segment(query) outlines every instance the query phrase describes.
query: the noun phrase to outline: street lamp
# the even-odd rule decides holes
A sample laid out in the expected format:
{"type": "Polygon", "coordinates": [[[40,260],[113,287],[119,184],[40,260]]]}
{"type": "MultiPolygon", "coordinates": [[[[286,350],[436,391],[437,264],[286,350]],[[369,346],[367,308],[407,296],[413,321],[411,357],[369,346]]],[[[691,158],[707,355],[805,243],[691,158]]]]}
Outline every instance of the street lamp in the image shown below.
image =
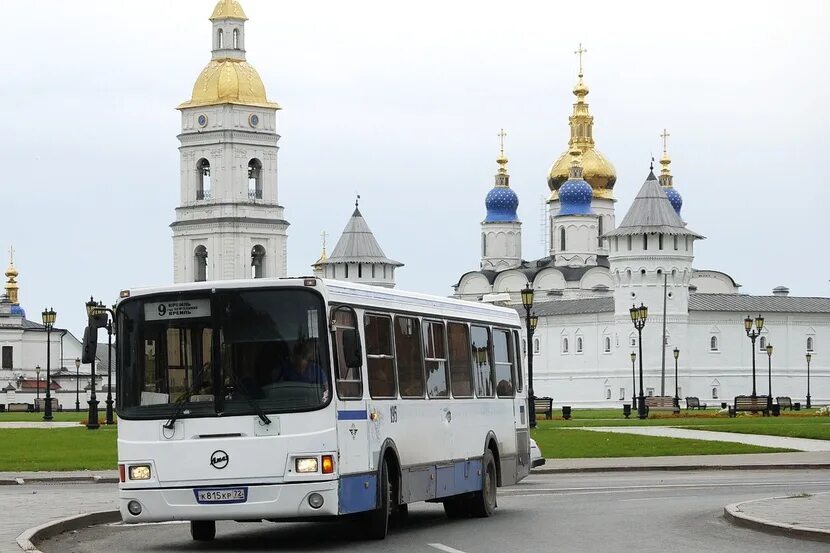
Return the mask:
{"type": "Polygon", "coordinates": [[[646,322],[648,314],[648,308],[641,303],[641,307],[632,306],[630,313],[632,321],[638,332],[639,364],[639,380],[640,386],[639,390],[638,411],[638,418],[643,419],[647,418],[643,385],[643,366],[642,343],[642,330],[646,322]]]}
{"type": "MultiPolygon", "coordinates": [[[[52,414],[51,395],[51,374],[50,370],[51,364],[51,333],[56,317],[56,313],[51,307],[42,311],[42,320],[43,324],[46,328],[47,334],[47,364],[46,387],[46,402],[43,419],[45,421],[51,421],[53,418],[52,414]]],[[[39,382],[38,387],[39,390],[39,382]]]]}
{"type": "Polygon", "coordinates": [[[36,405],[37,407],[37,411],[39,411],[40,387],[40,378],[41,366],[37,365],[35,370],[36,374],[37,384],[37,388],[36,392],[37,396],[36,405]]]}
{"type": "Polygon", "coordinates": [[[673,351],[675,362],[675,396],[674,398],[675,402],[675,406],[679,408],[679,397],[678,374],[678,360],[680,353],[680,351],[676,346],[673,351]]]}
{"type": "Polygon", "coordinates": [[[75,361],[76,371],[76,397],[75,408],[76,406],[75,412],[79,412],[80,408],[79,395],[79,368],[81,364],[81,359],[76,357],[75,361]]]}
{"type": "Polygon", "coordinates": [[[113,415],[113,402],[111,390],[112,360],[112,340],[113,328],[112,321],[114,320],[115,314],[113,310],[104,306],[100,301],[95,310],[95,314],[100,315],[110,314],[107,318],[106,327],[108,338],[108,369],[107,384],[106,413],[105,424],[110,425],[114,424],[113,415]]]}
{"type": "Polygon", "coordinates": [[[806,406],[807,410],[811,408],[810,385],[810,364],[812,357],[812,355],[809,351],[805,356],[807,364],[807,387],[806,406]]]}
{"type": "Polygon", "coordinates": [[[538,316],[531,316],[531,310],[534,298],[534,291],[529,282],[525,288],[521,290],[521,300],[526,312],[527,347],[528,369],[528,386],[529,408],[529,424],[531,428],[536,428],[536,422],[535,399],[533,385],[533,352],[532,339],[535,328],[538,322],[538,316]]]}
{"type": "MultiPolygon", "coordinates": [[[[87,429],[98,429],[100,425],[98,421],[98,401],[96,395],[95,361],[93,357],[91,364],[91,391],[90,398],[87,403],[89,407],[87,425],[87,429]]],[[[85,304],[89,322],[89,329],[97,335],[97,326],[93,319],[96,313],[97,304],[91,296],[89,301],[85,304]]]]}
{"type": "Polygon", "coordinates": [[[772,413],[772,344],[767,344],[767,360],[769,369],[769,373],[767,373],[769,377],[769,399],[767,399],[767,407],[772,413]]]}
{"type": "Polygon", "coordinates": [[[630,357],[632,365],[632,380],[633,384],[632,391],[632,408],[637,409],[636,384],[635,365],[637,354],[633,350],[630,354],[630,357]]]}
{"type": "Polygon", "coordinates": [[[756,398],[756,374],[755,351],[755,341],[762,331],[764,324],[764,318],[759,314],[754,321],[755,328],[753,328],[753,320],[749,315],[744,321],[746,334],[750,338],[752,345],[752,399],[756,398]]]}

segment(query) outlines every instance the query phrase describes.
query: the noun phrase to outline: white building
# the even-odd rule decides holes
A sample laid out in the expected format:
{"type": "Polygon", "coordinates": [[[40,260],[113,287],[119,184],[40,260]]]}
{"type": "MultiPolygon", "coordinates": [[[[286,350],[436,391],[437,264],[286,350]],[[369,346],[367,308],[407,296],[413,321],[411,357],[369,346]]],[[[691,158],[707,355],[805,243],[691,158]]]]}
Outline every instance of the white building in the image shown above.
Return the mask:
{"type": "Polygon", "coordinates": [[[642,334],[645,395],[675,395],[674,347],[679,349],[677,388],[680,397],[693,396],[714,405],[753,391],[752,344],[744,328],[744,318],[764,315],[765,325],[755,344],[755,393],[768,394],[771,364],[772,394],[803,402],[807,393],[807,362],[804,354],[811,353],[810,392],[813,403],[830,403],[830,362],[820,346],[830,344],[830,298],[791,297],[785,287],[776,288],[771,296],[751,296],[739,293],[739,285],[725,272],[694,269],[694,248],[701,235],[689,229],[681,217],[682,199],[674,186],[665,139],[659,179],[651,172],[618,227],[613,192],[617,177],[612,164],[596,148],[592,130],[593,120],[584,97],[589,93],[580,68],[567,151],[552,165],[547,182],[551,191],[549,202],[550,248],[545,258],[527,261],[514,249],[520,242],[492,240],[487,228],[495,209],[499,220],[519,222],[515,212],[518,199],[496,205],[493,200],[500,183],[486,197],[487,218],[482,225],[481,269],[461,275],[453,296],[474,301],[499,301],[515,307],[524,315],[519,291],[530,283],[536,293],[533,310],[540,318],[531,346],[534,362],[534,390],[537,396],[552,396],[557,403],[575,406],[617,406],[639,392],[639,382],[634,383],[630,353],[639,351],[638,336],[628,313],[633,304],[649,307],[649,316],[642,334]],[[765,348],[774,345],[771,359],[765,348]]]}
{"type": "Polygon", "coordinates": [[[237,0],[219,0],[210,18],[212,26],[212,59],[197,78],[190,99],[178,106],[182,119],[180,158],[181,201],[172,224],[174,248],[174,282],[245,278],[282,277],[286,275],[287,222],[278,201],[277,168],[278,139],[276,115],[279,105],[267,99],[265,88],[256,70],[246,61],[245,38],[245,15],[237,0]]]}

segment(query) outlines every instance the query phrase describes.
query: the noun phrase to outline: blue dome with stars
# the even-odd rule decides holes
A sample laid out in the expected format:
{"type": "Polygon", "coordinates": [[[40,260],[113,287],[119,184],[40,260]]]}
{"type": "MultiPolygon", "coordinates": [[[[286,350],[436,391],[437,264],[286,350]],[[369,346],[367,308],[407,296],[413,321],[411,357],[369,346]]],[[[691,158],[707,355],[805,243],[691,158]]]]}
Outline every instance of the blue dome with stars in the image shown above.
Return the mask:
{"type": "Polygon", "coordinates": [[[591,208],[591,203],[593,192],[591,185],[581,178],[571,178],[562,185],[559,190],[560,210],[558,215],[589,215],[592,213],[591,208]]]}
{"type": "Polygon", "coordinates": [[[672,187],[664,188],[664,190],[672,206],[677,214],[680,215],[683,202],[682,197],[677,190],[672,187]]]}
{"type": "Polygon", "coordinates": [[[507,186],[496,186],[486,195],[485,204],[487,211],[484,222],[518,222],[517,209],[519,202],[517,194],[507,186]]]}

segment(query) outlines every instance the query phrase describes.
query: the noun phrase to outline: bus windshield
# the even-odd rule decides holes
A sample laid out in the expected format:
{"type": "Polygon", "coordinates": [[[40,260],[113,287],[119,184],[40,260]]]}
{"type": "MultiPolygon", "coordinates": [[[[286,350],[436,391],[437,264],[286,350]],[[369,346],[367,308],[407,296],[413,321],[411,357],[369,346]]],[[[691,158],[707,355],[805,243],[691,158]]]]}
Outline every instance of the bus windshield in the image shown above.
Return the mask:
{"type": "Polygon", "coordinates": [[[120,417],[126,418],[178,418],[301,411],[316,409],[327,404],[331,396],[323,298],[314,291],[293,288],[261,289],[223,290],[150,295],[124,300],[118,307],[119,394],[117,398],[120,417]]]}

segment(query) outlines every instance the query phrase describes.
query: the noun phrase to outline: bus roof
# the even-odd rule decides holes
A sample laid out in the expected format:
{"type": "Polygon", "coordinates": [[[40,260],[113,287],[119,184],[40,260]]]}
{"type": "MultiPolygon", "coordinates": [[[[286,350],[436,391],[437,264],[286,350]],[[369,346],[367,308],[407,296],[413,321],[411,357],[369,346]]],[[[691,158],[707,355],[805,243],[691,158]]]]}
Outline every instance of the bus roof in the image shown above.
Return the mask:
{"type": "Polygon", "coordinates": [[[415,292],[404,291],[344,281],[311,277],[274,278],[193,282],[154,287],[146,287],[134,288],[122,291],[122,298],[164,293],[220,289],[224,290],[284,287],[315,286],[329,302],[349,304],[354,305],[470,319],[481,319],[511,326],[520,326],[520,320],[517,312],[513,309],[489,304],[456,299],[415,292]]]}

